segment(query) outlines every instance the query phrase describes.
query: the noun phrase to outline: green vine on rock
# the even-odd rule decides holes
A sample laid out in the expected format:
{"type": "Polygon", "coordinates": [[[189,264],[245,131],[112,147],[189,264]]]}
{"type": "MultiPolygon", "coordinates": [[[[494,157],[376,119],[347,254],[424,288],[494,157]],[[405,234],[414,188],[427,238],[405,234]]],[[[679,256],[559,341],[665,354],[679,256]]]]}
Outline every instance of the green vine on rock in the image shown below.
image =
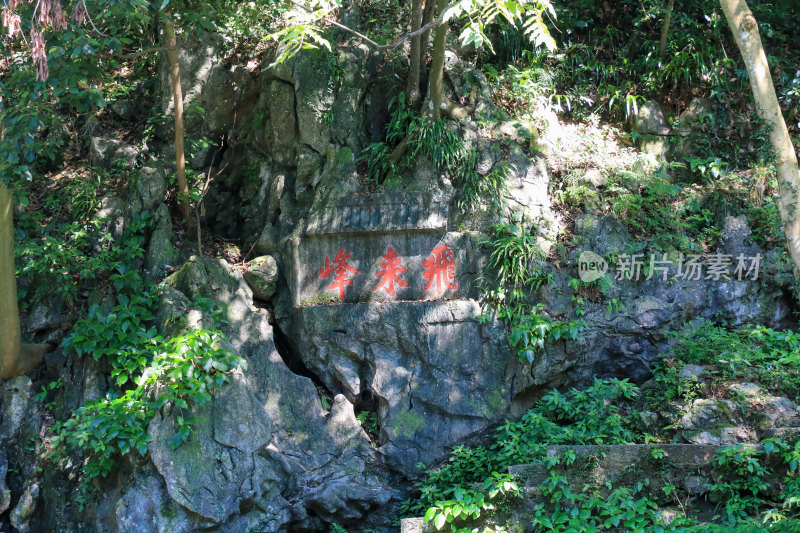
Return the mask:
{"type": "Polygon", "coordinates": [[[494,225],[492,238],[482,243],[490,249],[487,271],[488,279],[484,276],[484,283],[490,283],[490,287],[484,287],[483,301],[486,312],[480,319],[483,324],[494,318],[501,322],[509,331],[509,343],[521,362],[533,363],[537,352],[543,349],[546,341],[556,341],[560,339],[577,339],[584,324],[579,320],[568,321],[554,320],[545,313],[543,304],[531,304],[531,294],[552,281],[552,275],[539,266],[546,257],[536,241],[536,230],[525,226],[524,220],[512,220],[494,225]]]}

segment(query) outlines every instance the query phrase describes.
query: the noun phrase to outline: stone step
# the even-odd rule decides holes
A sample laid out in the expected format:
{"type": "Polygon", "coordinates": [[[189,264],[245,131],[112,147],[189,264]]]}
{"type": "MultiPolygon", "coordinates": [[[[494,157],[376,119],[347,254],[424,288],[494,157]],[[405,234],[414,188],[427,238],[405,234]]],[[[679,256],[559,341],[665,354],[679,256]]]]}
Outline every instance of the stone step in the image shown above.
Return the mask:
{"type": "Polygon", "coordinates": [[[800,440],[800,427],[771,427],[763,430],[763,439],[772,438],[776,438],[784,441],[790,443],[800,440]]]}
{"type": "MultiPolygon", "coordinates": [[[[690,444],[635,444],[631,445],[555,445],[547,447],[547,458],[558,458],[571,449],[575,454],[575,461],[570,465],[558,465],[559,473],[568,473],[572,485],[581,487],[587,483],[603,485],[607,482],[619,481],[623,477],[649,478],[658,477],[685,477],[685,472],[699,472],[710,473],[714,454],[721,446],[690,444]]],[[[549,475],[549,470],[544,462],[511,466],[508,471],[521,479],[524,487],[538,487],[549,475]]]]}
{"type": "MultiPolygon", "coordinates": [[[[674,504],[674,497],[665,493],[661,488],[667,485],[674,486],[676,492],[691,498],[708,492],[715,474],[713,462],[716,451],[725,446],[690,444],[634,444],[630,445],[554,445],[546,447],[547,458],[560,457],[569,450],[574,451],[575,459],[570,465],[562,464],[555,467],[556,473],[567,478],[573,491],[581,491],[589,485],[606,491],[605,483],[609,483],[614,487],[633,487],[644,480],[649,480],[649,485],[642,487],[643,492],[663,506],[674,504]]],[[[545,462],[510,466],[508,471],[519,479],[522,499],[513,507],[516,512],[524,514],[533,511],[540,496],[539,488],[551,473],[545,462]]],[[[436,531],[432,524],[425,524],[422,518],[401,519],[401,533],[430,533],[436,531]]],[[[755,444],[744,444],[750,447],[759,447],[755,444]]]]}

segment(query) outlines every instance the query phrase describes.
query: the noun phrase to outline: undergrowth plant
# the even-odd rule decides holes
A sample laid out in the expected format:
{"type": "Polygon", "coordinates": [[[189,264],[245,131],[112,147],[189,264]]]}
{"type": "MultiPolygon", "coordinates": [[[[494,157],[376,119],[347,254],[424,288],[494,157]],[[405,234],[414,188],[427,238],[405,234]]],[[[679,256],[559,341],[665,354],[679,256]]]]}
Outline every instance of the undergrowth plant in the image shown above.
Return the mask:
{"type": "Polygon", "coordinates": [[[736,329],[731,329],[708,320],[699,320],[685,326],[678,331],[667,334],[675,340],[666,357],[654,370],[654,378],[663,387],[658,396],[672,398],[684,396],[687,391],[682,391],[676,377],[678,371],[686,364],[712,365],[711,374],[720,380],[738,380],[754,382],[773,392],[793,398],[800,395],[800,334],[792,331],[778,331],[762,326],[746,326],[736,329]]]}
{"type": "Polygon", "coordinates": [[[483,301],[486,311],[480,318],[481,324],[495,318],[507,328],[509,343],[521,362],[533,363],[537,352],[543,349],[547,340],[577,339],[583,324],[579,320],[570,321],[554,320],[545,313],[542,305],[531,303],[531,295],[544,285],[552,282],[552,275],[541,266],[546,256],[536,242],[536,230],[520,219],[513,220],[495,224],[491,238],[482,242],[489,250],[489,258],[485,275],[482,279],[483,291],[483,301]]]}
{"type": "Polygon", "coordinates": [[[546,446],[552,444],[628,444],[638,441],[630,417],[623,417],[624,406],[638,395],[638,388],[626,380],[597,380],[586,390],[571,389],[564,393],[554,391],[544,396],[540,402],[517,422],[507,422],[497,429],[493,443],[486,446],[455,446],[448,462],[438,468],[428,471],[415,485],[420,497],[403,503],[401,514],[408,516],[423,515],[440,529],[449,523],[451,531],[462,531],[460,525],[464,520],[490,516],[500,500],[517,497],[519,489],[517,482],[506,473],[509,466],[545,460],[546,446]]]}
{"type": "Polygon", "coordinates": [[[152,220],[147,214],[136,215],[126,227],[122,235],[116,238],[104,232],[105,220],[94,218],[87,221],[77,220],[66,222],[55,220],[46,225],[43,213],[37,212],[27,213],[18,221],[15,245],[15,259],[20,288],[20,299],[25,302],[25,295],[40,298],[46,296],[60,296],[68,306],[74,305],[78,299],[87,295],[87,291],[108,278],[119,266],[140,260],[144,255],[145,230],[151,226],[152,220]]]}
{"type": "Polygon", "coordinates": [[[185,413],[192,405],[202,405],[211,400],[213,392],[229,380],[228,374],[233,370],[246,367],[246,362],[224,347],[225,335],[219,331],[200,329],[167,339],[157,333],[152,321],[159,301],[156,289],[142,281],[138,272],[121,266],[112,278],[116,294],[114,303],[107,306],[92,306],[87,317],[78,321],[64,344],[65,351],[79,356],[90,356],[109,365],[115,386],[104,397],[76,409],[68,420],[56,423],[53,429],[55,435],[49,442],[50,456],[54,461],[65,461],[69,453],[78,451],[85,459],[79,481],[79,502],[82,506],[94,478],[107,476],[119,463],[120,457],[133,451],[145,456],[151,438],[147,431],[150,420],[166,405],[176,410],[176,432],[170,440],[171,448],[177,448],[188,439],[195,419],[185,417],[185,413]]]}

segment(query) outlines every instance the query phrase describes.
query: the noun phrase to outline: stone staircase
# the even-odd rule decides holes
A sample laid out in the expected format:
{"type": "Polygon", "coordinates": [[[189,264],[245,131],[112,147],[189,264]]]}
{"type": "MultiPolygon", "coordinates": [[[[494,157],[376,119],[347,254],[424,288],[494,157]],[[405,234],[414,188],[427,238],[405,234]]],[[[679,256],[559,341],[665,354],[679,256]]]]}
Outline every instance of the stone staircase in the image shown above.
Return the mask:
{"type": "MultiPolygon", "coordinates": [[[[551,470],[556,474],[565,477],[572,491],[581,492],[592,486],[606,496],[611,492],[608,486],[638,488],[637,497],[648,496],[658,504],[660,511],[668,517],[685,514],[702,519],[711,519],[716,504],[708,496],[712,483],[722,475],[714,466],[716,451],[725,446],[702,444],[634,444],[629,445],[555,445],[547,447],[546,458],[564,458],[566,453],[571,455],[569,463],[563,460],[551,470]],[[669,485],[675,488],[666,493],[662,488],[669,485]]],[[[531,523],[528,517],[534,512],[542,498],[541,485],[552,473],[546,462],[510,466],[509,472],[517,478],[521,495],[493,517],[493,523],[515,523],[520,528],[515,531],[527,531],[525,524],[531,523]]],[[[422,518],[401,519],[401,533],[432,533],[437,531],[432,524],[426,524],[422,518]]],[[[478,521],[462,525],[471,528],[487,525],[478,521]]],[[[780,428],[780,433],[796,430],[794,428],[780,428]]],[[[742,444],[755,449],[759,444],[742,444]]],[[[441,531],[450,531],[447,526],[441,531]]]]}

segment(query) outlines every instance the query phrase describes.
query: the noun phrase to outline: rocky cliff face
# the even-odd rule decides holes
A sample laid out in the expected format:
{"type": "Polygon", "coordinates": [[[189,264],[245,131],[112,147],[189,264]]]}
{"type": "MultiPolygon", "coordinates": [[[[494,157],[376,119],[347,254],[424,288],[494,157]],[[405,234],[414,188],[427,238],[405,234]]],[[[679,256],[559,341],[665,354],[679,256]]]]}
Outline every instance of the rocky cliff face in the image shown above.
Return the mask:
{"type": "MultiPolygon", "coordinates": [[[[207,405],[193,409],[198,421],[188,442],[174,451],[169,445],[175,414],[165,410],[151,423],[149,456],[129,459],[82,513],[63,505],[70,498],[59,490],[70,483],[56,472],[41,472],[23,443],[45,430],[29,377],[3,384],[0,466],[0,513],[12,507],[12,525],[20,531],[323,531],[333,522],[359,530],[389,530],[392,514],[419,472],[418,462],[431,466],[445,458],[450,447],[488,431],[505,417],[514,417],[551,387],[586,384],[594,377],[617,376],[645,380],[652,360],[668,345],[665,332],[697,317],[721,316],[733,324],[759,322],[774,326],[787,323],[791,312],[776,259],[763,252],[765,268],[758,280],[619,280],[609,292],[619,307],[588,303],[579,340],[549,343],[532,364],[522,364],[509,348],[503,326],[481,318],[479,278],[488,256],[480,241],[496,217],[486,205],[469,214],[457,209],[458,191],[449,177],[422,159],[408,181],[389,182],[371,192],[355,160],[366,144],[381,134],[392,76],[365,48],[341,49],[331,58],[323,54],[301,54],[276,69],[250,71],[224,63],[211,37],[180,53],[187,101],[205,107],[205,119],[189,123],[189,135],[220,140],[220,148],[197,154],[191,164],[226,169],[214,183],[207,202],[207,223],[216,231],[243,242],[261,256],[246,275],[220,260],[194,257],[164,282],[159,327],[164,332],[218,324],[229,336],[232,349],[250,363],[207,405]],[[217,323],[190,302],[198,294],[222,304],[228,324],[217,323]],[[371,414],[370,435],[356,418],[356,411],[371,414]],[[6,462],[20,471],[9,477],[6,462]]],[[[504,133],[467,120],[458,128],[484,176],[500,163],[512,163],[508,207],[536,222],[542,248],[549,249],[566,226],[550,205],[548,165],[504,133]]],[[[582,249],[604,254],[634,241],[615,216],[586,214],[574,221],[576,242],[559,265],[549,266],[555,280],[542,294],[542,302],[552,315],[572,314],[577,258],[582,249]]],[[[150,238],[146,264],[153,273],[174,267],[180,256],[171,243],[163,170],[144,171],[131,208],[117,206],[123,221],[132,209],[156,212],[158,223],[150,238]]],[[[53,359],[47,371],[71,385],[67,406],[109,387],[93,364],[53,359]]],[[[457,89],[465,95],[475,83],[479,89],[478,118],[494,114],[486,81],[480,73],[454,63],[457,89]]],[[[731,255],[759,253],[743,220],[728,218],[721,250],[731,255]]]]}

